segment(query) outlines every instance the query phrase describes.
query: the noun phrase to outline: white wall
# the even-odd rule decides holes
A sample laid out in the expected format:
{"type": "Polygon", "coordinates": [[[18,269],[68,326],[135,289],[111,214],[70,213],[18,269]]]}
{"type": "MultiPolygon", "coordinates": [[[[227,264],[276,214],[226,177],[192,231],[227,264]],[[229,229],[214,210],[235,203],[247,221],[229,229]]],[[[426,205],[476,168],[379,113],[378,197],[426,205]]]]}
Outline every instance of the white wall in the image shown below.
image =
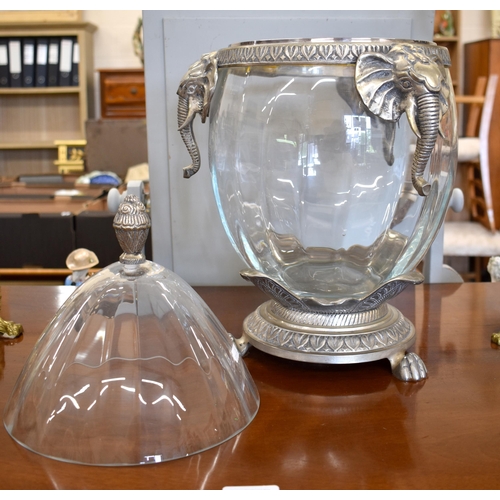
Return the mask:
{"type": "Polygon", "coordinates": [[[460,37],[463,44],[475,41],[486,39],[491,37],[491,10],[461,10],[460,29],[460,37]]]}
{"type": "MultiPolygon", "coordinates": [[[[92,23],[98,27],[93,36],[94,44],[94,66],[95,70],[104,69],[127,68],[142,68],[140,60],[134,53],[132,38],[134,32],[137,25],[138,19],[142,17],[142,10],[85,10],[83,13],[83,21],[92,23]]],[[[100,115],[99,76],[96,70],[94,83],[96,108],[95,109],[95,117],[99,119],[100,115]]]]}

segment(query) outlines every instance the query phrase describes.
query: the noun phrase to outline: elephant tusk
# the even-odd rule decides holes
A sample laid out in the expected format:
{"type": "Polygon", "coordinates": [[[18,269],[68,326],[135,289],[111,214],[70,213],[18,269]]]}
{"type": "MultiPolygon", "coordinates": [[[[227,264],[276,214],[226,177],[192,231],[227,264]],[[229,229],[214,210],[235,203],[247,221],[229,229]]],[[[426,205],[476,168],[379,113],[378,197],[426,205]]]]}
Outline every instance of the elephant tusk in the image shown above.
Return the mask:
{"type": "Polygon", "coordinates": [[[394,163],[394,146],[395,136],[396,130],[395,123],[391,122],[382,123],[384,128],[383,146],[383,150],[384,158],[389,166],[392,166],[394,163]]]}
{"type": "Polygon", "coordinates": [[[195,117],[198,110],[194,108],[190,109],[189,109],[188,113],[185,119],[181,125],[179,125],[177,130],[180,131],[185,128],[192,124],[194,117],[195,117]]]}
{"type": "Polygon", "coordinates": [[[421,134],[419,126],[417,122],[417,109],[413,101],[406,111],[406,113],[408,120],[410,126],[413,132],[417,137],[419,139],[421,139],[421,134]]]}
{"type": "Polygon", "coordinates": [[[441,126],[441,122],[439,125],[438,132],[440,136],[444,139],[445,138],[445,134],[441,126]]]}

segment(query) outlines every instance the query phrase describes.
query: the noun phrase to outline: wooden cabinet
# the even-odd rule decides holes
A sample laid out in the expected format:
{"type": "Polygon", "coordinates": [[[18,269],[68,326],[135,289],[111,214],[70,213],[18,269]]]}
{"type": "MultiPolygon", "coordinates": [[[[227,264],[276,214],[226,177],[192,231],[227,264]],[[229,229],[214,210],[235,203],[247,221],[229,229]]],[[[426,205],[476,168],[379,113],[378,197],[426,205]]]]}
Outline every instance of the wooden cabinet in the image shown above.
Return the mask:
{"type": "Polygon", "coordinates": [[[100,80],[101,119],[118,119],[145,118],[146,114],[145,109],[145,94],[144,73],[144,69],[111,69],[107,70],[99,70],[100,80]]]}
{"type": "Polygon", "coordinates": [[[435,10],[434,37],[434,41],[439,45],[447,48],[449,52],[451,61],[450,73],[452,78],[454,90],[455,94],[460,94],[462,89],[462,83],[461,79],[462,71],[462,46],[460,42],[460,29],[461,11],[457,10],[450,11],[453,21],[455,33],[453,36],[444,36],[439,33],[439,24],[444,12],[443,10],[435,10]]]}
{"type": "Polygon", "coordinates": [[[92,35],[96,27],[90,23],[78,22],[48,22],[44,23],[24,22],[0,22],[0,37],[76,37],[80,46],[79,82],[77,86],[61,87],[0,88],[0,176],[17,176],[23,174],[58,172],[54,162],[57,158],[57,146],[53,141],[60,140],[78,140],[85,139],[85,123],[88,118],[93,116],[94,105],[93,94],[93,52],[92,35]]]}
{"type": "MultiPolygon", "coordinates": [[[[487,77],[493,74],[500,75],[500,39],[488,39],[480,41],[464,44],[464,94],[472,94],[478,77],[483,76],[487,77]]],[[[493,205],[497,229],[500,230],[500,89],[497,88],[490,129],[489,142],[489,153],[490,177],[493,200],[493,205]]]]}

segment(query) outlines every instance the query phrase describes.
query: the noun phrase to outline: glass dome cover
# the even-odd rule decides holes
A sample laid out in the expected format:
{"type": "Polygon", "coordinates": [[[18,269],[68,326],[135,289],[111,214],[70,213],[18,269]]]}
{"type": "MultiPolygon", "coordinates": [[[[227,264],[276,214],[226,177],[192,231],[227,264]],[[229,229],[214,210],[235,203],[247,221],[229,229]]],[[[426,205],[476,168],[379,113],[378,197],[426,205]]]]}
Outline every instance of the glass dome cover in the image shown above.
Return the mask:
{"type": "Polygon", "coordinates": [[[117,262],[105,268],[77,288],[42,334],[26,363],[7,405],[4,420],[7,431],[21,445],[45,456],[63,461],[97,465],[130,465],[165,461],[190,455],[218,445],[239,433],[252,421],[259,407],[258,392],[233,339],[194,290],[176,274],[155,263],[145,260],[140,252],[150,223],[144,207],[135,196],[127,196],[115,219],[115,229],[125,251],[117,262]],[[140,237],[131,237],[130,228],[142,225],[140,237]],[[121,230],[135,248],[126,245],[119,236],[121,230]]]}

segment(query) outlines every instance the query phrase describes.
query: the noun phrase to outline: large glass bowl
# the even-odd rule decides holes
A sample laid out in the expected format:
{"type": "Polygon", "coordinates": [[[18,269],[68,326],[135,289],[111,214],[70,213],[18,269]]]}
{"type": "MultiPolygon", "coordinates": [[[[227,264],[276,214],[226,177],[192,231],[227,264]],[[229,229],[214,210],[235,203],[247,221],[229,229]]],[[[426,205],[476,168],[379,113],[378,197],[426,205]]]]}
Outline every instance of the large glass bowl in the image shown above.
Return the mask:
{"type": "Polygon", "coordinates": [[[213,188],[222,223],[236,251],[248,267],[240,273],[272,297],[245,320],[244,331],[250,343],[267,352],[287,358],[314,362],[351,363],[389,357],[396,375],[405,380],[419,380],[427,375],[419,356],[404,354],[415,341],[414,326],[386,302],[409,284],[421,283],[423,276],[416,269],[434,239],[444,219],[454,183],[457,151],[456,112],[447,50],[431,42],[378,39],[303,39],[242,42],[205,55],[191,66],[179,85],[178,126],[193,163],[183,169],[188,178],[200,168],[200,158],[192,127],[193,118],[198,112],[204,122],[210,116],[209,159],[213,188]]]}
{"type": "MultiPolygon", "coordinates": [[[[248,267],[265,275],[300,297],[313,297],[325,303],[333,303],[350,298],[363,298],[390,280],[410,273],[422,259],[443,220],[453,184],[456,159],[456,123],[449,72],[442,67],[447,90],[447,111],[439,122],[442,134],[438,136],[425,173],[431,189],[427,196],[419,196],[412,184],[411,169],[416,139],[408,120],[409,113],[404,113],[396,124],[374,114],[363,102],[356,85],[356,64],[280,63],[273,64],[221,66],[210,110],[210,166],[215,196],[224,227],[234,247],[248,267]]],[[[249,47],[256,50],[261,46],[257,43],[249,47]]]]}

